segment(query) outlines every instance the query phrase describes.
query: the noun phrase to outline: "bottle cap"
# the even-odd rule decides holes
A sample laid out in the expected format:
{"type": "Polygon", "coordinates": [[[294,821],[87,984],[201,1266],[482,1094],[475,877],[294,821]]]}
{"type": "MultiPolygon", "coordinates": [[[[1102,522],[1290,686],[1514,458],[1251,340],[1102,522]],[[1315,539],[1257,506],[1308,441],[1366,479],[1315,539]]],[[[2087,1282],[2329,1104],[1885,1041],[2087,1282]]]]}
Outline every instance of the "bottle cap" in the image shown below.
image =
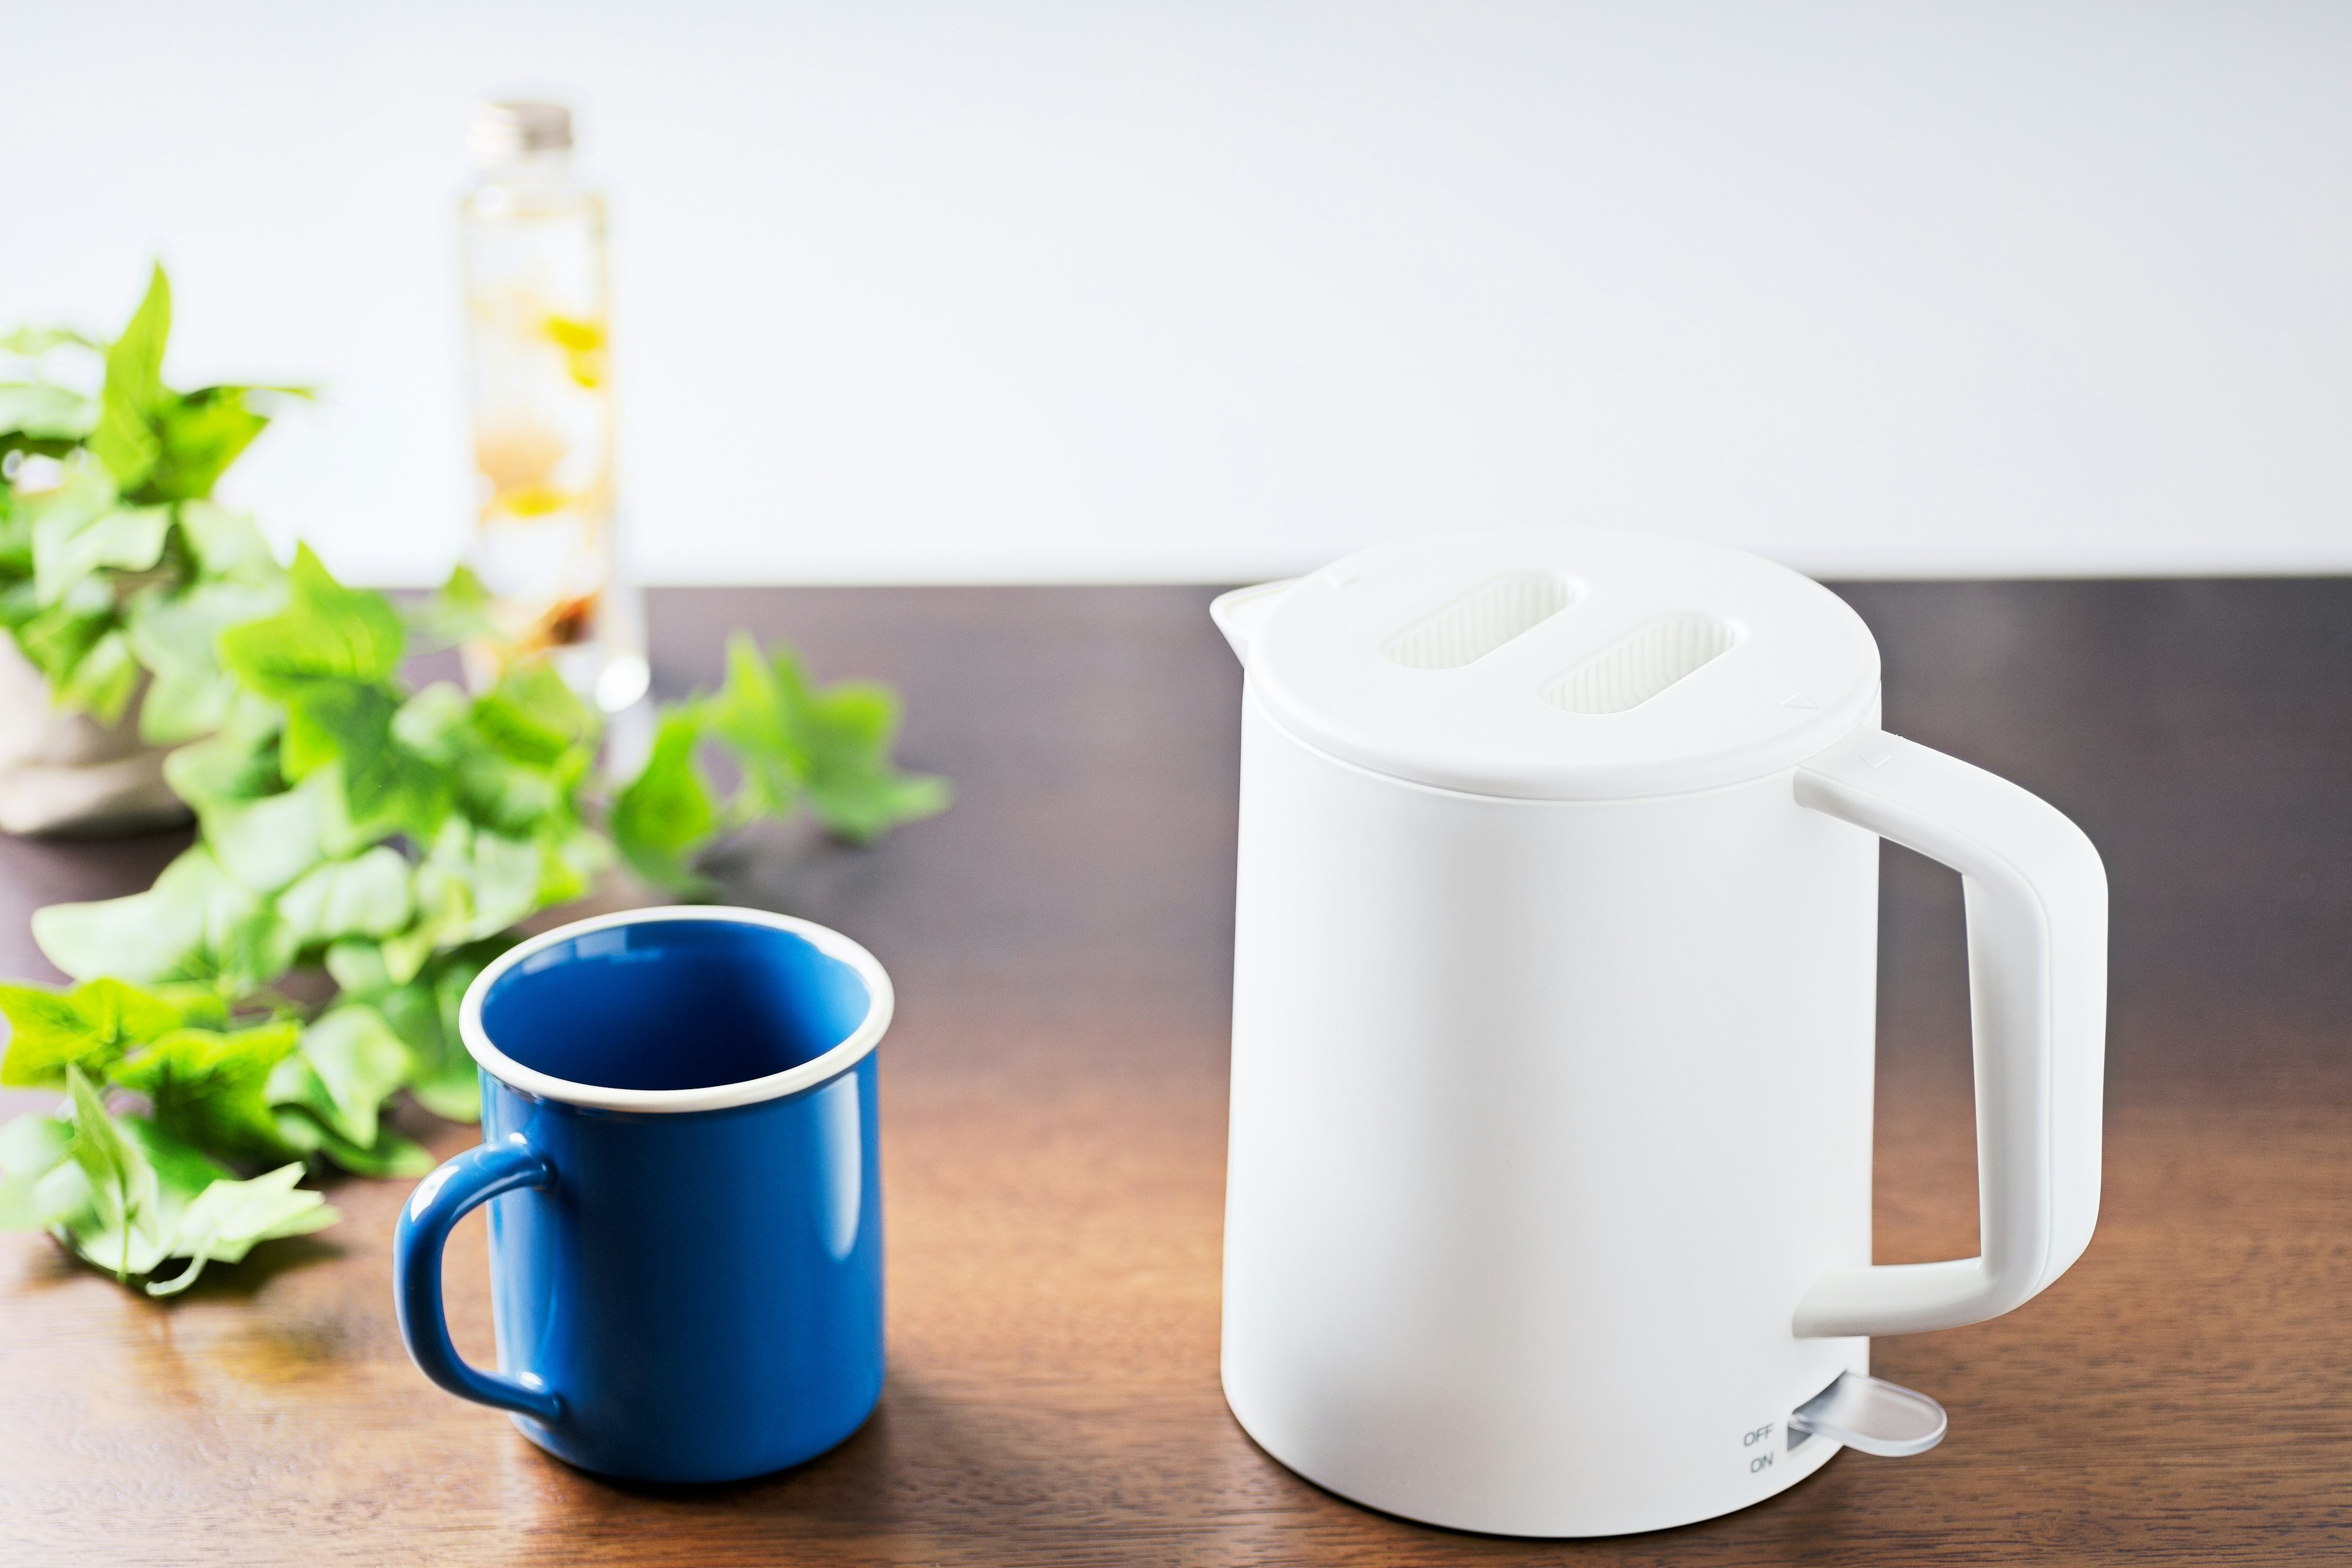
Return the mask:
{"type": "Polygon", "coordinates": [[[568,152],[573,144],[571,110],[563,104],[535,101],[499,101],[482,104],[477,110],[472,123],[470,139],[475,161],[483,167],[497,166],[528,155],[568,152]]]}

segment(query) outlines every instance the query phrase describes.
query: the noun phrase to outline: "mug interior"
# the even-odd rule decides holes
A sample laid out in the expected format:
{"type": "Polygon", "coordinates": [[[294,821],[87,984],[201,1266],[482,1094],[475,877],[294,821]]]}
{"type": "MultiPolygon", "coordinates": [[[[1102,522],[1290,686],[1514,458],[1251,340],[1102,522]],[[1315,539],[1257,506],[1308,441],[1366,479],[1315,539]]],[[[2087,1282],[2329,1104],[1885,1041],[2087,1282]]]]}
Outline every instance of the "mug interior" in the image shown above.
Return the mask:
{"type": "Polygon", "coordinates": [[[525,1068],[569,1082],[614,1089],[671,1090],[715,1088],[765,1078],[814,1060],[846,1039],[867,1017],[873,1000],[857,971],[793,931],[720,919],[642,921],[588,931],[537,952],[494,981],[480,999],[481,1028],[499,1052],[525,1068]]]}

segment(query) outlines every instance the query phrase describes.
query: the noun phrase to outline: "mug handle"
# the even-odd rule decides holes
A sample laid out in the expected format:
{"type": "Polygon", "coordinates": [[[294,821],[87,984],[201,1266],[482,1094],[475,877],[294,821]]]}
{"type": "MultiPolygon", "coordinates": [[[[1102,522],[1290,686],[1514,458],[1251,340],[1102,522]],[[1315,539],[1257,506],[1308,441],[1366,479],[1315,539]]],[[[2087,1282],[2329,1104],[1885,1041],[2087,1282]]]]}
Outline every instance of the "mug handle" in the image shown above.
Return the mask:
{"type": "Polygon", "coordinates": [[[1801,1338],[1893,1334],[1961,1326],[2011,1311],[2059,1278],[2088,1245],[2099,1205],[2108,911],[2105,871],[2093,845],[2074,824],[2041,798],[1978,767],[1865,725],[1795,769],[1797,803],[1862,827],[1945,864],[1962,874],[1966,904],[1978,1138],[1979,1257],[1952,1261],[1832,1269],[1812,1285],[1796,1308],[1792,1330],[1801,1338]]]}
{"type": "Polygon", "coordinates": [[[447,1331],[442,1295],[442,1256],[449,1231],[465,1214],[499,1194],[522,1187],[550,1187],[555,1179],[552,1165],[517,1132],[499,1142],[480,1144],[448,1160],[422,1180],[400,1212],[394,1240],[394,1290],[400,1332],[413,1361],[432,1382],[459,1397],[551,1423],[563,1414],[561,1397],[531,1373],[512,1377],[477,1369],[461,1359],[447,1331]]]}

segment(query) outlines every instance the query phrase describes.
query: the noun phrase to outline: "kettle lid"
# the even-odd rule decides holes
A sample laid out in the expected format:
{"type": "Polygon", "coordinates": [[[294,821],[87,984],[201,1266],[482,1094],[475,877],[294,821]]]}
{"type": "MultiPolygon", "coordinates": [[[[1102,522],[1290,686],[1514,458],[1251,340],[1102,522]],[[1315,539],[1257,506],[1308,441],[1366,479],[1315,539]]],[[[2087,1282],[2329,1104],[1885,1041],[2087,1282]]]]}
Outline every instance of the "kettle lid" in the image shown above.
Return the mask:
{"type": "Polygon", "coordinates": [[[1601,799],[1675,794],[1741,782],[1795,764],[1877,714],[1880,668],[1876,644],[1856,613],[1827,589],[1788,568],[1735,550],[1613,530],[1557,528],[1433,537],[1371,548],[1297,581],[1255,615],[1245,654],[1253,693],[1288,731],[1333,755],[1385,774],[1454,790],[1528,799],[1601,799]]]}

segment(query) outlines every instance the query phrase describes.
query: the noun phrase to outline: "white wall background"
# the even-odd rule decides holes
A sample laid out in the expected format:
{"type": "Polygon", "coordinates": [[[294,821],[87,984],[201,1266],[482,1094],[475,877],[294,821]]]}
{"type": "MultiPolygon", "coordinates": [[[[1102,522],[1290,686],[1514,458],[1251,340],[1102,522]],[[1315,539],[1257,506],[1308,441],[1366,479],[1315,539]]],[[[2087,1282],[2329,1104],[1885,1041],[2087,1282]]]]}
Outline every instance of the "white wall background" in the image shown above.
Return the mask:
{"type": "Polygon", "coordinates": [[[1275,574],[1414,530],[1562,519],[1618,522],[1748,544],[1814,571],[1856,574],[2352,570],[2352,5],[2320,4],[1239,4],[915,5],[501,3],[110,5],[0,5],[0,314],[118,325],[160,251],[179,289],[173,379],[315,379],[331,399],[265,437],[230,493],[362,580],[436,579],[465,541],[468,506],[451,214],[471,101],[518,87],[568,95],[614,205],[618,368],[631,554],[652,581],[1227,579],[1275,574]]]}

